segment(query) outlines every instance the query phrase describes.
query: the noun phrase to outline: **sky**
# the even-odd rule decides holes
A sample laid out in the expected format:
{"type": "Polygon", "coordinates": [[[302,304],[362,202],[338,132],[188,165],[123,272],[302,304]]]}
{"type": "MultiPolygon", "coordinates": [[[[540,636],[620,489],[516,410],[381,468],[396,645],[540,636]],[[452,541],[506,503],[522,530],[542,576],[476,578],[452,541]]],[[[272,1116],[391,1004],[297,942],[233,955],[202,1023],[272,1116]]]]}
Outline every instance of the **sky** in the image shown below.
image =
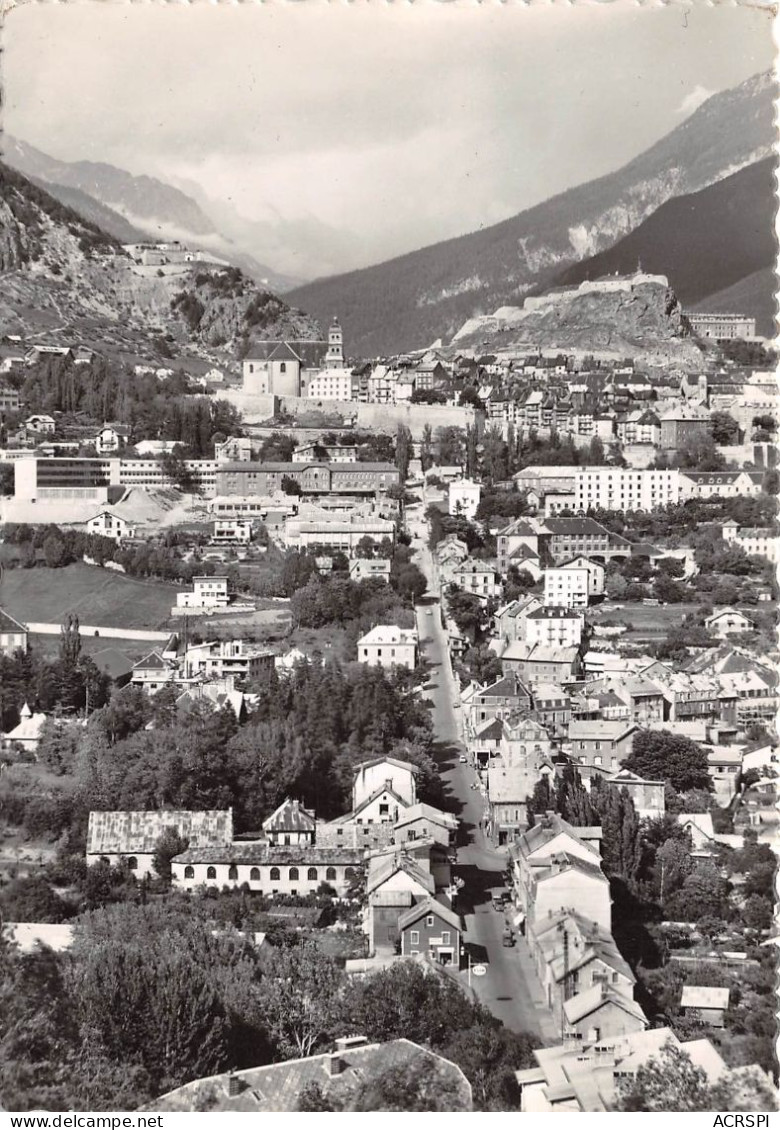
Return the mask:
{"type": "Polygon", "coordinates": [[[323,0],[231,4],[82,1],[66,4],[29,3],[10,11],[3,30],[3,129],[60,160],[103,160],[137,174],[151,175],[196,193],[216,221],[276,269],[304,277],[352,269],[497,222],[566,189],[619,167],[683,121],[708,96],[773,66],[771,14],[759,8],[692,3],[650,8],[628,3],[476,4],[472,0],[340,3],[323,0]]]}

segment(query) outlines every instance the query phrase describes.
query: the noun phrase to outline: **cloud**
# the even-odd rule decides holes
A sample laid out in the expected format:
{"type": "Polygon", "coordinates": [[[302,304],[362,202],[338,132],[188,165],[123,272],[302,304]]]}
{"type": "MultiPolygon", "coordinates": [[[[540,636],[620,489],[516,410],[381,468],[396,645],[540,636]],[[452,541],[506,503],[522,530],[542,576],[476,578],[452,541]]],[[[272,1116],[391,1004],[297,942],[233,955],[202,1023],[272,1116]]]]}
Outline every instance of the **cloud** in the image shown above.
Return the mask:
{"type": "Polygon", "coordinates": [[[676,113],[683,115],[689,115],[696,111],[714,92],[699,84],[697,84],[682,100],[680,104],[677,108],[676,113]]]}

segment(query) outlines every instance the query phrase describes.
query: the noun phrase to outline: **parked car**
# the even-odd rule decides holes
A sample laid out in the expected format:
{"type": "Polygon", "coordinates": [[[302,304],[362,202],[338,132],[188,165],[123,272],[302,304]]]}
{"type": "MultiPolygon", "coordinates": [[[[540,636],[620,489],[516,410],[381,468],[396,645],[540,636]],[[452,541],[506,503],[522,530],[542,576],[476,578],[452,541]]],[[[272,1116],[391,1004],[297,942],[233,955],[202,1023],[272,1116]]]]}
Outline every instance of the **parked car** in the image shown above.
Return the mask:
{"type": "Polygon", "coordinates": [[[462,753],[459,757],[459,762],[466,764],[468,760],[466,755],[462,753]]]}

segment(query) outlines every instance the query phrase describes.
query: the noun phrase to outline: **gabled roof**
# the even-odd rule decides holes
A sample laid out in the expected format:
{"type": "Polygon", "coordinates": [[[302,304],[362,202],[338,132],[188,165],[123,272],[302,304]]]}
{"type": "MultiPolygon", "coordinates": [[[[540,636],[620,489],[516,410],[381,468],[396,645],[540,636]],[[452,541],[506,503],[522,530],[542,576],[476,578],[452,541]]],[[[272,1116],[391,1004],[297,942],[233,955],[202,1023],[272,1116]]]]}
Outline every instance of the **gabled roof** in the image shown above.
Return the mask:
{"type": "Polygon", "coordinates": [[[7,633],[28,633],[28,628],[0,607],[0,631],[7,633]]]}
{"type": "Polygon", "coordinates": [[[423,802],[419,802],[403,810],[394,826],[396,828],[420,819],[426,819],[439,824],[451,830],[457,829],[458,823],[457,819],[453,814],[445,812],[423,802]]]}
{"type": "Polygon", "coordinates": [[[353,775],[356,776],[361,771],[376,765],[382,764],[386,764],[409,771],[415,775],[419,773],[419,768],[412,763],[407,762],[391,757],[378,757],[357,764],[353,768],[353,775]]]}
{"type": "Polygon", "coordinates": [[[413,882],[425,889],[429,894],[433,895],[435,888],[434,879],[430,872],[422,868],[417,860],[413,859],[404,849],[398,849],[389,854],[383,855],[369,860],[368,874],[366,884],[367,893],[370,894],[382,886],[397,873],[402,872],[413,882]]]}
{"type": "Polygon", "coordinates": [[[113,647],[108,647],[93,653],[90,657],[101,672],[113,680],[119,679],[133,670],[133,662],[128,659],[127,655],[117,648],[113,647]]]}
{"type": "Polygon", "coordinates": [[[428,897],[410,908],[399,918],[398,927],[402,930],[410,926],[422,917],[433,915],[439,918],[458,931],[462,929],[460,917],[456,912],[434,898],[428,897]]]}
{"type": "Polygon", "coordinates": [[[706,1008],[723,1009],[728,1008],[730,992],[728,987],[714,987],[706,986],[684,985],[680,1003],[682,1007],[691,1008],[706,1008]]]}
{"type": "Polygon", "coordinates": [[[287,342],[280,342],[267,357],[267,361],[284,361],[289,360],[300,363],[302,359],[290,346],[287,342]]]}
{"type": "Polygon", "coordinates": [[[140,660],[133,664],[132,670],[137,670],[141,669],[145,670],[150,669],[170,670],[172,666],[171,662],[163,658],[159,651],[154,649],[140,660]]]}
{"type": "Polygon", "coordinates": [[[602,984],[598,984],[566,1000],[563,1006],[566,1019],[570,1024],[574,1024],[595,1012],[607,1003],[613,1004],[646,1025],[647,1019],[643,1011],[637,1003],[611,987],[602,984]]]}
{"type": "Polygon", "coordinates": [[[263,831],[276,833],[285,832],[314,832],[316,825],[316,820],[314,814],[303,807],[297,799],[288,798],[262,823],[263,831]]]}
{"type": "Polygon", "coordinates": [[[182,837],[189,840],[191,849],[194,845],[227,845],[233,838],[232,809],[199,811],[178,810],[130,811],[92,811],[89,815],[87,838],[87,854],[142,854],[154,852],[160,835],[173,828],[182,837]]]}
{"type": "Polygon", "coordinates": [[[353,810],[347,813],[334,818],[330,823],[335,824],[345,824],[354,821],[358,815],[371,805],[377,798],[383,795],[387,795],[393,799],[400,806],[402,810],[406,808],[406,801],[390,787],[384,784],[375,790],[353,810]]]}

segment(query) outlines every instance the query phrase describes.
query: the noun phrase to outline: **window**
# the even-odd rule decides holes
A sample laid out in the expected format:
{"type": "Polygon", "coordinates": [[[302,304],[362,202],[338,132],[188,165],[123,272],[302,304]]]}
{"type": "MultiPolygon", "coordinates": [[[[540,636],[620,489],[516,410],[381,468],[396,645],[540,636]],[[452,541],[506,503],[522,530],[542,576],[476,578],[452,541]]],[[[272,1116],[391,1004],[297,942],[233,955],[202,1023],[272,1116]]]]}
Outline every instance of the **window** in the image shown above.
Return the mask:
{"type": "Polygon", "coordinates": [[[128,859],[128,867],[132,870],[136,870],[138,866],[138,862],[136,856],[130,856],[128,859]]]}
{"type": "Polygon", "coordinates": [[[299,879],[299,870],[295,867],[291,867],[289,870],[289,880],[291,881],[299,879]]]}
{"type": "Polygon", "coordinates": [[[426,919],[426,925],[431,928],[434,924],[434,917],[433,915],[429,915],[426,919]]]}
{"type": "Polygon", "coordinates": [[[228,880],[238,880],[238,868],[234,865],[230,865],[228,872],[228,880]]]}
{"type": "Polygon", "coordinates": [[[260,881],[261,878],[260,869],[256,867],[252,867],[250,871],[250,881],[260,881]]]}
{"type": "Polygon", "coordinates": [[[217,875],[216,868],[213,866],[208,866],[206,875],[207,879],[216,879],[217,875]]]}
{"type": "Polygon", "coordinates": [[[194,867],[190,865],[185,867],[184,876],[185,879],[190,879],[194,878],[195,874],[194,867]]]}
{"type": "Polygon", "coordinates": [[[418,945],[420,940],[419,931],[414,930],[410,932],[410,945],[418,945]]]}
{"type": "Polygon", "coordinates": [[[442,940],[442,944],[446,945],[450,945],[450,931],[443,931],[441,936],[442,940]]]}
{"type": "Polygon", "coordinates": [[[345,879],[350,879],[354,877],[355,873],[354,868],[350,867],[346,867],[344,873],[345,879]]]}
{"type": "Polygon", "coordinates": [[[317,869],[312,867],[308,869],[307,874],[307,879],[311,881],[316,881],[318,877],[317,869]]]}
{"type": "Polygon", "coordinates": [[[280,367],[280,372],[285,373],[286,371],[286,364],[285,362],[281,362],[280,367]]]}
{"type": "Polygon", "coordinates": [[[277,867],[272,867],[270,873],[270,881],[280,881],[280,869],[277,867]]]}

